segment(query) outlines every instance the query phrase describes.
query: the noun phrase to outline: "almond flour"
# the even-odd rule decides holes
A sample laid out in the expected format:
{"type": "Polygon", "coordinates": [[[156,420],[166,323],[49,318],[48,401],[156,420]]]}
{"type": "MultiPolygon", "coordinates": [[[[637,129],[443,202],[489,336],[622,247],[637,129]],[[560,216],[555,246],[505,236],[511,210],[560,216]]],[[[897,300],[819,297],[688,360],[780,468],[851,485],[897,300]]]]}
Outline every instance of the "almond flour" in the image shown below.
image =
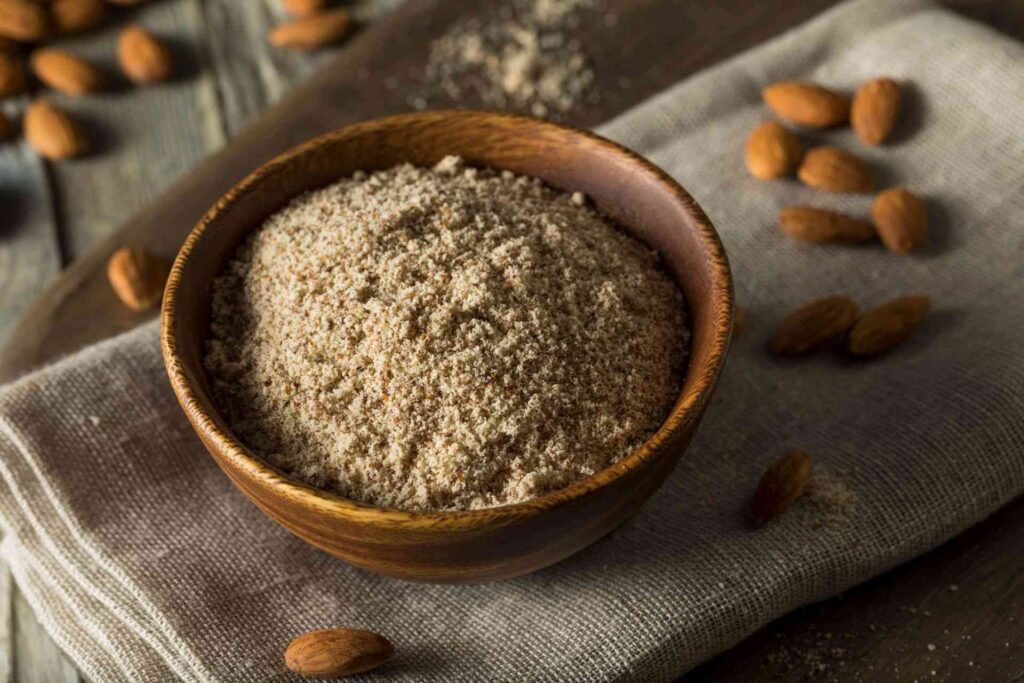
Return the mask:
{"type": "MultiPolygon", "coordinates": [[[[583,16],[593,13],[591,0],[513,0],[493,7],[493,11],[456,22],[446,33],[433,42],[425,71],[427,81],[438,87],[454,102],[460,102],[472,94],[489,107],[556,119],[585,102],[593,103],[599,95],[591,88],[595,77],[581,43],[571,35],[583,16]]],[[[416,96],[409,102],[417,109],[428,105],[428,97],[416,96]]]]}
{"type": "Polygon", "coordinates": [[[361,174],[296,199],[248,237],[214,283],[211,331],[206,360],[216,400],[241,440],[257,454],[298,479],[364,503],[407,510],[471,509],[521,502],[585,478],[628,454],[658,429],[678,395],[688,346],[681,295],[653,253],[588,204],[584,196],[557,191],[532,178],[469,167],[451,156],[430,170],[405,165],[371,175],[361,174]]]}

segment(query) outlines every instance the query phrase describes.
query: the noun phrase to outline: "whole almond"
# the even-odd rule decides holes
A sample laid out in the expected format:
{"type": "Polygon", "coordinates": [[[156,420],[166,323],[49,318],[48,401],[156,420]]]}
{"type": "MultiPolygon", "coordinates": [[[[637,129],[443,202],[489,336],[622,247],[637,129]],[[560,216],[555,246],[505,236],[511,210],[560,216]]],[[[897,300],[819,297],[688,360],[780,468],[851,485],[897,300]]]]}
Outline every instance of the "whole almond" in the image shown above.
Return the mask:
{"type": "Polygon", "coordinates": [[[20,58],[14,55],[4,53],[0,53],[0,98],[20,93],[25,89],[25,78],[23,66],[20,58]]]}
{"type": "Polygon", "coordinates": [[[44,101],[38,100],[30,105],[25,112],[23,124],[25,136],[32,147],[42,156],[48,159],[57,160],[79,156],[87,150],[87,140],[82,132],[70,117],[62,110],[44,101]]]}
{"type": "Polygon", "coordinates": [[[151,33],[137,25],[127,27],[121,34],[118,43],[118,61],[123,72],[133,83],[144,84],[165,81],[173,75],[173,60],[169,48],[151,33]]]}
{"type": "Polygon", "coordinates": [[[800,155],[800,145],[795,136],[783,126],[772,120],[761,124],[751,132],[746,144],[746,165],[752,175],[761,179],[772,179],[790,174],[798,166],[800,155]]]}
{"type": "Polygon", "coordinates": [[[811,82],[786,81],[772,84],[762,90],[762,96],[766,104],[779,116],[794,123],[808,127],[825,128],[844,124],[849,120],[850,103],[849,98],[811,82]]]}
{"type": "Polygon", "coordinates": [[[107,6],[104,0],[51,0],[50,9],[54,27],[59,33],[70,34],[81,32],[98,26],[105,17],[107,6]]]}
{"type": "Polygon", "coordinates": [[[790,313],[784,318],[771,343],[771,351],[777,355],[799,355],[822,348],[850,330],[857,318],[858,306],[853,300],[846,296],[834,295],[817,300],[790,313]]]}
{"type": "Polygon", "coordinates": [[[863,84],[858,90],[853,99],[850,118],[852,127],[861,140],[870,145],[879,145],[887,139],[895,126],[900,109],[901,99],[901,91],[896,82],[887,78],[879,78],[863,84]]]}
{"type": "Polygon", "coordinates": [[[864,314],[856,323],[851,330],[848,342],[848,348],[852,354],[860,356],[874,356],[885,352],[908,339],[925,318],[931,307],[931,299],[926,296],[906,296],[888,302],[864,314]]]}
{"type": "Polygon", "coordinates": [[[874,188],[874,182],[865,164],[857,157],[839,148],[828,146],[821,146],[809,150],[804,156],[797,173],[800,180],[808,186],[834,192],[868,193],[874,188]]]}
{"type": "Polygon", "coordinates": [[[145,310],[159,303],[162,296],[169,269],[165,261],[140,246],[123,247],[112,254],[108,262],[107,273],[109,281],[115,293],[124,304],[135,311],[145,310]]]}
{"type": "Polygon", "coordinates": [[[48,36],[50,27],[49,15],[45,6],[29,0],[0,0],[0,36],[20,42],[35,42],[48,36]]]}
{"type": "Polygon", "coordinates": [[[317,678],[337,678],[367,671],[383,664],[393,655],[394,647],[385,637],[369,631],[343,628],[310,631],[295,638],[289,645],[284,654],[286,666],[292,671],[303,676],[317,678]]]}
{"type": "Polygon", "coordinates": [[[904,188],[899,187],[886,190],[878,194],[873,203],[871,211],[872,219],[881,240],[886,247],[895,253],[907,253],[915,249],[923,243],[927,236],[927,213],[924,203],[916,196],[904,188]]]}
{"type": "Polygon", "coordinates": [[[752,500],[751,509],[754,518],[759,522],[766,522],[780,516],[789,506],[803,495],[813,464],[809,455],[800,451],[791,451],[774,462],[764,473],[760,479],[752,500]]]}
{"type": "Polygon", "coordinates": [[[875,229],[870,222],[857,219],[835,211],[809,207],[791,207],[781,210],[779,217],[780,228],[787,234],[798,239],[815,243],[861,243],[869,241],[876,237],[875,229]]]}
{"type": "Polygon", "coordinates": [[[351,18],[347,10],[340,8],[304,17],[278,26],[269,33],[268,40],[273,47],[312,50],[343,39],[350,31],[352,24],[351,18]]]}
{"type": "Polygon", "coordinates": [[[15,126],[7,116],[7,115],[0,111],[0,142],[6,142],[13,138],[15,133],[15,126]]]}
{"type": "Polygon", "coordinates": [[[284,7],[292,16],[303,17],[310,16],[323,10],[326,4],[326,0],[283,0],[284,7]]]}
{"type": "Polygon", "coordinates": [[[76,96],[99,91],[103,85],[103,77],[100,71],[88,62],[65,51],[52,48],[39,49],[32,53],[30,60],[34,72],[41,82],[57,91],[76,96]]]}

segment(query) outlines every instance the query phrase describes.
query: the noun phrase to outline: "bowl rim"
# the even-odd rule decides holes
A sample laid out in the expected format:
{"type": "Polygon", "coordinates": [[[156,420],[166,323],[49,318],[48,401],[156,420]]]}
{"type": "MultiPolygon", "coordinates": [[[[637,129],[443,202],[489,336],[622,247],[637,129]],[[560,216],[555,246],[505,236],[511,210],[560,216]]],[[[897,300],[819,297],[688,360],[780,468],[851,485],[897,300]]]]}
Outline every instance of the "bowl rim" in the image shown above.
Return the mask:
{"type": "MultiPolygon", "coordinates": [[[[393,527],[418,528],[436,527],[467,530],[510,524],[588,496],[630,472],[645,466],[660,449],[663,443],[701,417],[725,360],[731,338],[734,294],[730,269],[722,242],[702,208],[670,175],[632,150],[587,130],[518,114],[467,109],[450,109],[400,114],[362,121],[315,137],[272,158],[239,181],[211,207],[189,233],[175,259],[167,281],[161,311],[161,348],[167,373],[178,402],[203,441],[212,442],[215,459],[225,458],[250,478],[272,488],[298,505],[357,523],[393,527]],[[709,339],[708,367],[695,390],[681,389],[670,412],[656,432],[625,457],[586,478],[565,487],[522,502],[481,509],[445,511],[416,511],[379,507],[356,501],[295,479],[254,454],[229,430],[221,429],[199,399],[205,393],[187,378],[177,347],[177,311],[182,273],[206,231],[215,225],[218,216],[242,200],[266,176],[272,176],[323,145],[354,137],[374,128],[453,118],[482,123],[497,121],[553,128],[593,143],[635,165],[668,188],[693,223],[712,273],[709,297],[717,309],[709,339]]],[[[684,382],[692,370],[688,362],[684,382]]],[[[209,404],[215,408],[213,396],[207,396],[209,404]]]]}

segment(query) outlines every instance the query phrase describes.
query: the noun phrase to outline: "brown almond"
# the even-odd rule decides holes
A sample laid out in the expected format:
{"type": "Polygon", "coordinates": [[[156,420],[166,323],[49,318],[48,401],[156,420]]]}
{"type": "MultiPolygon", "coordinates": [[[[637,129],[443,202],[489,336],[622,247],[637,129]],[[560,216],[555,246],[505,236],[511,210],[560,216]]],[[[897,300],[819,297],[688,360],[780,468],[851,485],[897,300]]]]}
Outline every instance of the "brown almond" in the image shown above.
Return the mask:
{"type": "Polygon", "coordinates": [[[850,118],[851,126],[862,141],[870,145],[879,145],[887,139],[895,126],[900,109],[901,99],[901,91],[896,82],[887,78],[879,78],[863,84],[856,93],[852,103],[850,118]]]}
{"type": "Polygon", "coordinates": [[[25,136],[32,147],[42,156],[51,160],[58,160],[79,156],[87,150],[87,140],[82,132],[70,117],[62,110],[45,101],[37,100],[30,105],[25,112],[23,124],[25,136]]]}
{"type": "Polygon", "coordinates": [[[846,296],[834,295],[817,300],[790,313],[784,318],[771,343],[771,351],[777,355],[798,355],[822,348],[850,330],[857,318],[858,306],[853,300],[846,296]]]}
{"type": "Polygon", "coordinates": [[[55,90],[68,94],[78,96],[99,91],[103,86],[103,75],[99,70],[87,61],[65,51],[52,48],[39,49],[32,53],[30,61],[33,70],[40,81],[55,90]]]}
{"type": "Polygon", "coordinates": [[[148,31],[137,25],[127,27],[121,34],[118,43],[118,60],[122,71],[128,79],[137,84],[145,84],[164,81],[173,75],[173,60],[169,49],[163,42],[148,31]]]}
{"type": "Polygon", "coordinates": [[[369,631],[343,628],[310,631],[292,640],[284,654],[285,662],[288,669],[300,675],[315,678],[337,678],[371,670],[383,664],[392,656],[394,649],[391,643],[381,635],[369,631]]]}
{"type": "Polygon", "coordinates": [[[931,310],[931,299],[926,296],[906,296],[888,302],[866,313],[860,317],[850,332],[848,347],[851,353],[858,356],[874,356],[886,352],[909,338],[931,310]]]}
{"type": "Polygon", "coordinates": [[[876,235],[874,227],[870,222],[857,219],[835,211],[803,206],[785,208],[780,212],[779,221],[781,229],[790,236],[801,240],[816,243],[862,243],[874,239],[876,235]]]}
{"type": "Polygon", "coordinates": [[[286,10],[295,17],[306,17],[317,13],[323,10],[326,5],[326,0],[283,0],[283,4],[286,10]]]}
{"type": "Polygon", "coordinates": [[[908,253],[921,245],[927,237],[927,212],[924,203],[916,196],[904,188],[898,187],[886,190],[878,194],[873,203],[871,211],[872,219],[881,240],[886,247],[895,253],[908,253]]]}
{"type": "Polygon", "coordinates": [[[774,462],[764,473],[760,479],[752,500],[751,509],[754,519],[760,522],[766,522],[783,514],[789,506],[803,495],[812,467],[812,461],[809,455],[800,451],[791,451],[774,462]]]}
{"type": "Polygon", "coordinates": [[[1,110],[0,112],[0,142],[5,142],[11,140],[15,134],[15,127],[13,123],[1,110]]]}
{"type": "Polygon", "coordinates": [[[788,175],[796,168],[800,158],[800,145],[795,136],[783,126],[772,120],[761,124],[751,132],[746,144],[746,165],[752,175],[761,179],[772,179],[788,175]]]}
{"type": "Polygon", "coordinates": [[[4,53],[0,53],[0,98],[9,96],[23,92],[26,84],[23,66],[20,58],[14,55],[4,53]]]}
{"type": "Polygon", "coordinates": [[[338,41],[347,36],[352,26],[351,18],[347,10],[340,8],[304,17],[278,26],[269,33],[268,40],[273,47],[313,50],[338,41]]]}
{"type": "Polygon", "coordinates": [[[50,31],[49,15],[45,6],[29,0],[0,0],[0,36],[24,43],[37,41],[47,37],[50,31]]]}
{"type": "Polygon", "coordinates": [[[762,96],[766,104],[779,116],[794,123],[808,127],[825,128],[844,124],[848,121],[850,108],[849,98],[811,82],[786,81],[772,84],[762,90],[762,96]]]}
{"type": "Polygon", "coordinates": [[[167,263],[142,247],[132,246],[122,248],[112,254],[108,262],[107,273],[109,282],[119,299],[132,310],[139,311],[145,310],[159,303],[161,299],[169,270],[167,263]]]}
{"type": "Polygon", "coordinates": [[[82,32],[98,26],[103,20],[106,14],[107,4],[102,0],[51,0],[50,9],[54,27],[57,32],[64,34],[70,34],[82,32]]]}
{"type": "Polygon", "coordinates": [[[809,150],[804,156],[797,173],[800,180],[809,187],[835,192],[868,193],[874,188],[874,182],[864,162],[857,157],[839,148],[828,146],[821,146],[809,150]]]}

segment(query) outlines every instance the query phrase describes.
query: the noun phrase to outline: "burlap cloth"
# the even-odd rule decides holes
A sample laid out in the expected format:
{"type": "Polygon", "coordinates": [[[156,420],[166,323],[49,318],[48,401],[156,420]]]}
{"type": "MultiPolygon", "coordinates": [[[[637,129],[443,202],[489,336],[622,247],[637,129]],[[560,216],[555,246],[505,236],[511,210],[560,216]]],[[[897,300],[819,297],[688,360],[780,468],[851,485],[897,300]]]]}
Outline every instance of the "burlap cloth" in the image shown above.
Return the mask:
{"type": "MultiPolygon", "coordinates": [[[[683,463],[635,519],[577,556],[532,576],[490,585],[459,587],[407,584],[355,570],[307,546],[268,520],[228,482],[192,435],[166,383],[153,324],[98,345],[7,388],[0,399],[0,520],[4,529],[3,555],[44,626],[92,680],[261,680],[284,677],[280,654],[291,637],[310,628],[346,624],[374,629],[394,639],[399,655],[375,676],[389,680],[662,680],[674,677],[794,607],[830,596],[929,549],[989,514],[1024,490],[1024,310],[1021,292],[1024,257],[1024,46],[931,5],[877,1],[849,3],[762,47],[689,79],[600,129],[602,133],[643,153],[674,175],[706,208],[728,247],[748,325],[734,347],[714,403],[683,463]],[[827,197],[789,182],[764,183],[748,178],[742,163],[745,134],[767,114],[758,97],[763,83],[805,77],[847,89],[882,73],[912,83],[906,119],[893,146],[866,150],[847,130],[820,135],[867,157],[886,184],[905,183],[927,198],[932,229],[927,248],[912,256],[895,256],[878,247],[826,248],[802,245],[778,233],[774,217],[781,206],[806,200],[864,213],[869,197],[827,197]],[[781,364],[763,346],[782,314],[793,306],[832,292],[850,292],[866,307],[901,293],[932,294],[937,308],[913,341],[878,362],[853,363],[828,354],[781,364]],[[809,506],[798,506],[780,522],[752,532],[741,514],[760,472],[783,448],[799,446],[846,483],[858,499],[846,519],[822,526],[809,506]]],[[[681,26],[679,50],[700,37],[681,26]]]]}

